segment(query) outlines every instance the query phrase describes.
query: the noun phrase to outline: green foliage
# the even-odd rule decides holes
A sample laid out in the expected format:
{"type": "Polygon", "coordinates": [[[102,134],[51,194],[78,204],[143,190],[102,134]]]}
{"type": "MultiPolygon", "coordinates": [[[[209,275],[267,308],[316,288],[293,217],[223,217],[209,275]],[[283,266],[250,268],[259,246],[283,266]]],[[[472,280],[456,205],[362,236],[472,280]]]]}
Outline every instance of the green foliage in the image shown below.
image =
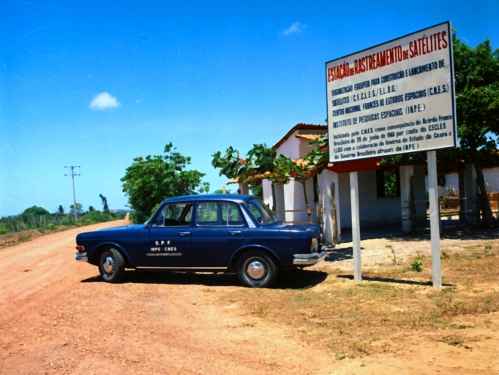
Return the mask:
{"type": "Polygon", "coordinates": [[[390,197],[398,196],[397,195],[397,179],[396,174],[387,172],[385,172],[384,175],[384,188],[385,196],[390,197]]]}
{"type": "Polygon", "coordinates": [[[177,196],[195,194],[209,191],[209,184],[201,182],[201,180],[204,174],[195,170],[186,170],[186,166],[192,162],[190,157],[181,155],[171,143],[165,145],[164,155],[157,155],[144,157],[138,157],[134,159],[134,163],[126,169],[126,174],[121,180],[123,183],[123,192],[128,196],[130,205],[134,211],[131,216],[133,222],[144,222],[150,215],[154,207],[160,202],[165,199],[177,196]]]}
{"type": "MultiPolygon", "coordinates": [[[[76,203],[76,211],[78,215],[82,214],[83,212],[83,208],[82,204],[78,203],[76,203]]],[[[74,216],[74,204],[70,205],[70,209],[69,213],[74,216]]]]}
{"type": "Polygon", "coordinates": [[[94,210],[85,214],[84,218],[92,223],[107,222],[115,219],[107,213],[94,210]]]}
{"type": "Polygon", "coordinates": [[[214,191],[213,194],[232,194],[232,192],[231,191],[226,189],[225,191],[222,189],[218,189],[214,191]]]}
{"type": "Polygon", "coordinates": [[[32,206],[24,211],[23,214],[24,215],[49,215],[50,213],[45,209],[41,207],[36,206],[32,206]]]}
{"type": "Polygon", "coordinates": [[[423,266],[422,258],[418,252],[418,255],[416,259],[411,263],[411,270],[418,272],[421,272],[422,270],[422,264],[423,266]]]}
{"type": "Polygon", "coordinates": [[[107,201],[107,198],[105,197],[101,194],[98,196],[101,198],[103,206],[103,211],[104,213],[108,214],[110,213],[107,201]]]}
{"type": "Polygon", "coordinates": [[[249,188],[251,192],[251,194],[263,200],[263,185],[261,184],[257,185],[250,185],[249,188]]]}
{"type": "Polygon", "coordinates": [[[231,179],[235,179],[239,182],[250,184],[250,188],[254,195],[263,197],[263,188],[259,187],[261,180],[266,179],[273,183],[284,184],[292,180],[301,183],[302,185],[309,222],[311,222],[311,215],[306,190],[306,181],[311,177],[321,172],[328,165],[328,152],[327,147],[328,139],[326,134],[308,143],[312,148],[304,158],[299,160],[294,160],[281,154],[276,159],[276,151],[263,144],[254,144],[252,149],[247,154],[247,159],[240,158],[239,152],[231,147],[228,148],[223,156],[219,151],[212,155],[213,159],[211,164],[216,168],[220,168],[220,176],[224,175],[231,179]]]}
{"type": "Polygon", "coordinates": [[[329,162],[328,137],[327,133],[315,139],[310,141],[309,146],[313,148],[310,150],[305,158],[310,166],[310,169],[316,169],[316,172],[319,174],[326,168],[329,162]]]}
{"type": "Polygon", "coordinates": [[[494,149],[496,145],[494,141],[487,136],[490,131],[499,134],[499,50],[493,51],[488,38],[474,49],[459,40],[454,33],[453,38],[457,118],[459,122],[458,134],[460,139],[460,147],[472,151],[484,147],[490,149],[494,149]]]}
{"type": "Polygon", "coordinates": [[[483,214],[483,227],[490,227],[494,221],[490,207],[481,166],[479,151],[486,151],[490,154],[496,147],[496,142],[490,136],[492,132],[499,136],[499,50],[493,51],[488,38],[473,49],[459,40],[454,31],[453,39],[456,98],[456,114],[458,122],[458,134],[461,150],[468,154],[468,158],[472,160],[477,174],[477,182],[481,193],[480,197],[483,214]]]}
{"type": "Polygon", "coordinates": [[[274,162],[276,155],[275,150],[266,146],[265,144],[254,144],[252,149],[248,153],[246,159],[242,159],[238,150],[236,150],[231,147],[228,148],[223,156],[220,151],[212,154],[212,165],[216,168],[220,168],[219,176],[223,175],[230,179],[236,179],[240,182],[251,182],[256,175],[261,175],[267,172],[273,171],[275,167],[274,162]]]}

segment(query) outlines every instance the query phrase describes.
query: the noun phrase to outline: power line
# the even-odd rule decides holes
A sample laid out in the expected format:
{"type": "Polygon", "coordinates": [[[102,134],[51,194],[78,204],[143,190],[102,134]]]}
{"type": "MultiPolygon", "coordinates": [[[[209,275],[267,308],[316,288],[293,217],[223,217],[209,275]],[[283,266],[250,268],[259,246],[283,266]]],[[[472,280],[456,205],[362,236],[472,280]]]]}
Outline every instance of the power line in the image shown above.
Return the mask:
{"type": "Polygon", "coordinates": [[[73,207],[74,214],[74,218],[75,222],[77,221],[78,217],[77,212],[76,197],[75,192],[75,188],[74,177],[76,176],[80,176],[80,174],[75,174],[74,172],[74,168],[80,168],[80,166],[65,166],[65,168],[71,168],[71,174],[65,174],[65,176],[70,176],[72,177],[73,191],[74,209],[73,207]]]}

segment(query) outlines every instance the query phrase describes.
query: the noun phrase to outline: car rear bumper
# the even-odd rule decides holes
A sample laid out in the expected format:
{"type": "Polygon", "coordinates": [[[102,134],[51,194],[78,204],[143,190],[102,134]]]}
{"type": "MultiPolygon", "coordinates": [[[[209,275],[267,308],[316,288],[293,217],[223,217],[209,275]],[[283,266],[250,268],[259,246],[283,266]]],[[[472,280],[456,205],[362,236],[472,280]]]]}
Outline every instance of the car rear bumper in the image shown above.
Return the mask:
{"type": "Polygon", "coordinates": [[[76,261],[81,262],[88,262],[87,252],[82,252],[78,251],[77,253],[76,251],[76,261]]]}
{"type": "Polygon", "coordinates": [[[293,265],[298,266],[309,266],[314,265],[324,260],[327,254],[324,250],[324,248],[322,248],[323,251],[306,254],[294,254],[293,257],[294,255],[293,265]]]}

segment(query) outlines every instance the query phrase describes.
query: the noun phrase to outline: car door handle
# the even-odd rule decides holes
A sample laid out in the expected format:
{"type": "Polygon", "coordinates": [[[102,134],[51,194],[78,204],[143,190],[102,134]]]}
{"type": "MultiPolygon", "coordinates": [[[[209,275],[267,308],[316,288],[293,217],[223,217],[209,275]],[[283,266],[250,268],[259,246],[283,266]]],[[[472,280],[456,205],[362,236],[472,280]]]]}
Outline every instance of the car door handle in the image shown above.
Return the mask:
{"type": "Polygon", "coordinates": [[[179,236],[183,237],[186,236],[190,235],[190,232],[179,232],[179,236]]]}
{"type": "Polygon", "coordinates": [[[233,236],[241,234],[241,231],[229,231],[229,234],[233,236]]]}

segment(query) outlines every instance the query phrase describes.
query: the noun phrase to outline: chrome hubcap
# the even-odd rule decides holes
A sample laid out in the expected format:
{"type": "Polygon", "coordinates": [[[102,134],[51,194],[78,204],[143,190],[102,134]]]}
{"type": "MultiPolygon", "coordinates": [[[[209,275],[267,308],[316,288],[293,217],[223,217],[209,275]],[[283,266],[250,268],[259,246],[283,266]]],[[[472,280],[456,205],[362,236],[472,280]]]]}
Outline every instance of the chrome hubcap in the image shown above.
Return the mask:
{"type": "Polygon", "coordinates": [[[115,265],[115,263],[113,257],[107,255],[103,264],[103,268],[106,273],[112,273],[114,269],[115,265]]]}
{"type": "Polygon", "coordinates": [[[247,275],[253,279],[260,279],[264,277],[265,275],[265,266],[261,261],[257,260],[253,260],[248,264],[247,269],[247,275]]]}

